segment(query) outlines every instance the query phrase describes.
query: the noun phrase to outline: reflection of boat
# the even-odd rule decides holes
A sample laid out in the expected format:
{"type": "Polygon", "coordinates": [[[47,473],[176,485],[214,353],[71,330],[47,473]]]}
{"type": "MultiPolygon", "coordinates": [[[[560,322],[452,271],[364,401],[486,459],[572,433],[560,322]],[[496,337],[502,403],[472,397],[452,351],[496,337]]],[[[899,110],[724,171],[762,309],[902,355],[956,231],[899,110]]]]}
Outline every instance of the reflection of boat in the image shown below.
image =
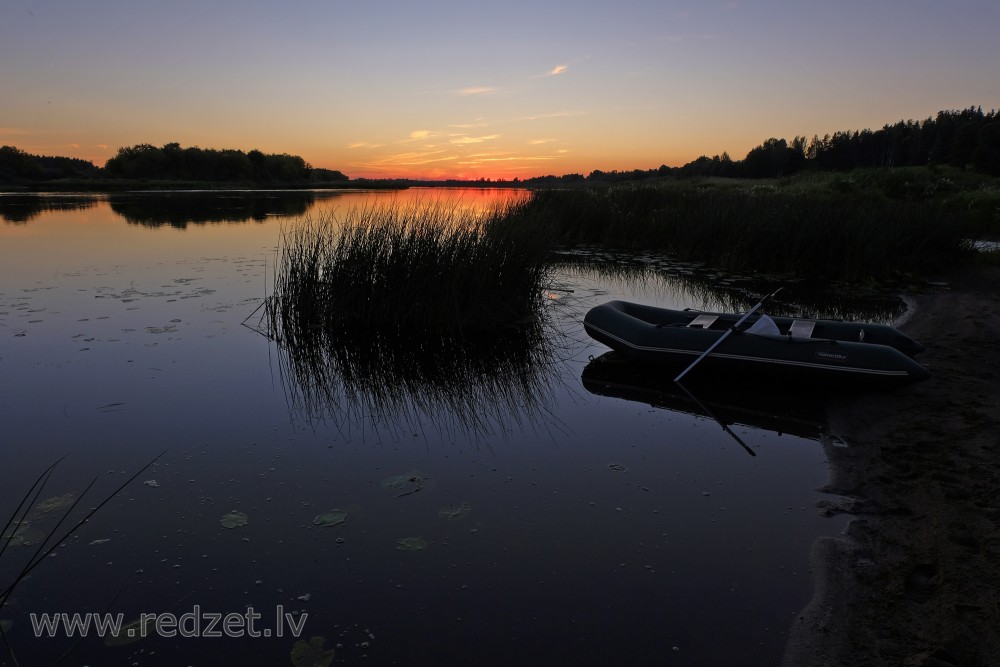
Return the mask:
{"type": "MultiPolygon", "coordinates": [[[[888,388],[926,379],[931,373],[912,359],[923,347],[891,326],[830,320],[803,320],[785,317],[761,318],[743,330],[735,332],[700,363],[698,373],[757,374],[789,379],[807,379],[823,383],[850,384],[863,388],[888,388]]],[[[692,363],[737,323],[740,315],[671,310],[620,301],[612,301],[589,310],[583,323],[588,334],[630,360],[682,367],[692,363]]]]}
{"type": "Polygon", "coordinates": [[[738,424],[817,440],[826,430],[822,396],[781,391],[778,387],[738,384],[716,387],[699,387],[696,394],[686,391],[656,366],[631,363],[613,351],[590,361],[583,371],[581,379],[585,388],[593,394],[639,402],[655,407],[702,417],[709,416],[723,425],[738,424]]]}

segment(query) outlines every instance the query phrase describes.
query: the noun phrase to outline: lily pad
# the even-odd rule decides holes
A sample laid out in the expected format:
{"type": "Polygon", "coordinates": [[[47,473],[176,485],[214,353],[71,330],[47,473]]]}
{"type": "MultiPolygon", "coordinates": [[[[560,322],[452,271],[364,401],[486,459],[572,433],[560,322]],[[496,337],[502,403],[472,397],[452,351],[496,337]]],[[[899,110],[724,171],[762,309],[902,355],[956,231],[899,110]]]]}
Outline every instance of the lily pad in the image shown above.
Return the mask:
{"type": "Polygon", "coordinates": [[[396,547],[397,549],[405,551],[417,551],[424,550],[430,545],[423,537],[408,537],[397,540],[396,547]]]}
{"type": "Polygon", "coordinates": [[[69,508],[75,502],[77,495],[74,491],[58,496],[48,498],[39,502],[34,511],[33,518],[40,518],[46,515],[69,508]]]}
{"type": "Polygon", "coordinates": [[[147,618],[144,623],[141,617],[121,626],[117,633],[110,633],[104,637],[104,644],[109,647],[122,646],[134,643],[148,636],[156,633],[156,624],[153,618],[147,618]]]}
{"type": "Polygon", "coordinates": [[[293,646],[291,653],[291,662],[296,667],[329,667],[333,660],[335,651],[324,649],[326,639],[321,636],[314,636],[307,642],[303,640],[297,641],[293,646]]]}
{"type": "Polygon", "coordinates": [[[2,536],[2,539],[9,540],[9,546],[13,548],[37,545],[45,539],[46,533],[40,529],[31,527],[29,523],[25,522],[20,524],[12,533],[2,536]]]}
{"type": "Polygon", "coordinates": [[[397,497],[405,496],[419,491],[423,488],[427,478],[421,475],[417,472],[412,472],[406,474],[394,476],[385,479],[380,483],[383,488],[397,491],[397,497]]]}
{"type": "Polygon", "coordinates": [[[441,508],[438,513],[440,518],[448,520],[458,520],[466,517],[470,515],[472,511],[472,507],[470,503],[464,502],[459,505],[451,505],[441,508]]]}
{"type": "Polygon", "coordinates": [[[229,513],[225,514],[220,520],[221,525],[225,528],[232,529],[246,525],[248,522],[248,517],[241,512],[234,510],[229,513]]]}
{"type": "Polygon", "coordinates": [[[343,510],[334,509],[326,513],[316,516],[313,522],[317,526],[327,527],[344,523],[349,512],[343,510]]]}

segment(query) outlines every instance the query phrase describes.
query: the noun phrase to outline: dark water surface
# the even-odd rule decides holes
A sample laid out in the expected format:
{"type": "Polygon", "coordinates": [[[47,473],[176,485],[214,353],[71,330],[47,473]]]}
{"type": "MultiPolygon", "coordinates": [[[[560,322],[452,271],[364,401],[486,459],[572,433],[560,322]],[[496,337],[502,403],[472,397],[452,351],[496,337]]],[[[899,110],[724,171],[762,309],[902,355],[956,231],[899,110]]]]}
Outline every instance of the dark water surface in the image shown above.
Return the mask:
{"type": "MultiPolygon", "coordinates": [[[[376,366],[351,377],[296,376],[287,353],[242,323],[268,293],[281,226],[306,213],[367,202],[451,197],[471,207],[508,192],[410,191],[403,193],[231,193],[151,195],[0,196],[0,512],[5,520],[45,467],[66,454],[38,501],[80,492],[98,478],[72,516],[79,517],[162,451],[164,455],[64,543],[19,586],[0,614],[20,665],[48,665],[70,650],[62,665],[292,665],[294,624],[302,624],[301,638],[323,637],[337,664],[777,664],[792,621],[814,592],[807,556],[816,536],[839,533],[844,521],[822,517],[815,504],[828,473],[813,406],[782,405],[788,420],[760,419],[757,405],[732,418],[734,431],[757,454],[752,457],[713,420],[663,386],[601,375],[603,348],[582,333],[586,309],[612,297],[670,306],[721,307],[725,277],[696,282],[690,269],[653,257],[628,260],[591,251],[563,259],[550,292],[550,338],[540,357],[499,367],[496,374],[409,383],[376,366]],[[180,629],[205,635],[211,613],[243,615],[229,626],[236,638],[153,636],[116,646],[97,636],[36,638],[30,614],[121,613],[127,623],[143,613],[189,615],[180,629]],[[347,514],[337,526],[318,526],[313,519],[335,509],[347,514]],[[220,521],[233,510],[246,516],[247,525],[225,528],[220,521]],[[261,616],[248,629],[247,608],[261,616]]],[[[35,546],[11,547],[0,556],[0,589],[7,587],[35,546]]],[[[22,542],[54,529],[56,512],[30,512],[22,542]]],[[[741,410],[739,389],[712,405],[741,410]]],[[[899,304],[864,302],[891,317],[899,304]]]]}

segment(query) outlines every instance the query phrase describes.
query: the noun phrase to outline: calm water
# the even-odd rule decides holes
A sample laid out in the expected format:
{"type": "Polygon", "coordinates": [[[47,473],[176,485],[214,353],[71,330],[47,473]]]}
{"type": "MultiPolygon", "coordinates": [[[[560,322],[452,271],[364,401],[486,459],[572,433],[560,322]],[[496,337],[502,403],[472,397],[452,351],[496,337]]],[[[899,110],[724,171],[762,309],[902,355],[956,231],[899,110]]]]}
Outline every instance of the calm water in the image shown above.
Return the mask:
{"type": "MultiPolygon", "coordinates": [[[[664,664],[676,665],[775,664],[780,660],[788,627],[814,592],[807,556],[816,536],[840,532],[843,521],[821,517],[814,503],[829,474],[810,406],[786,406],[790,421],[764,424],[748,412],[734,418],[733,430],[757,455],[751,457],[716,421],[654,383],[636,387],[604,375],[598,357],[607,351],[584,335],[581,316],[594,304],[621,297],[664,305],[710,307],[719,303],[688,269],[648,257],[645,273],[612,270],[618,259],[591,254],[558,268],[550,295],[551,339],[542,360],[449,384],[421,386],[377,368],[353,384],[334,378],[307,380],[290,372],[288,353],[242,324],[266,295],[282,226],[309,212],[379,201],[450,198],[475,207],[509,192],[409,191],[402,193],[257,193],[27,197],[0,194],[0,513],[7,517],[41,471],[65,455],[38,501],[80,492],[97,479],[72,516],[96,505],[160,452],[166,452],[23,581],[0,614],[21,665],[49,664],[72,648],[63,665],[289,665],[298,623],[302,638],[323,637],[337,664],[664,664]],[[216,638],[151,637],[110,647],[93,632],[87,639],[35,638],[30,613],[121,613],[127,623],[143,613],[189,615],[185,630],[206,629],[210,614],[242,614],[244,635],[248,607],[260,615],[252,629],[270,637],[216,638]],[[336,508],[347,513],[342,523],[324,528],[313,519],[336,508]],[[234,511],[246,516],[246,526],[223,528],[222,517],[234,511]]],[[[8,584],[35,547],[21,546],[0,556],[0,589],[8,584]]],[[[54,528],[56,512],[33,512],[21,534],[28,543],[54,528]]]]}

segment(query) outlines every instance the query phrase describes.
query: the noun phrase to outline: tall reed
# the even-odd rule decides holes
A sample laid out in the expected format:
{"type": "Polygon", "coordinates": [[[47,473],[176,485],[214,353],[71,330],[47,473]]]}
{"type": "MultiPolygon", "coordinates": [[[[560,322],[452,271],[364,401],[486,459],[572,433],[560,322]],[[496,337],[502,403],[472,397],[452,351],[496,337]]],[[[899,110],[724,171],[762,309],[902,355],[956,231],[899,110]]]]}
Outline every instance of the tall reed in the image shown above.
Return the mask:
{"type": "Polygon", "coordinates": [[[396,332],[412,338],[452,336],[514,327],[539,315],[541,292],[549,272],[548,257],[552,239],[549,226],[534,224],[522,203],[514,203],[481,212],[437,203],[404,206],[376,205],[351,209],[341,219],[331,213],[303,220],[283,232],[273,292],[266,305],[269,321],[280,326],[278,335],[293,338],[317,326],[354,335],[372,331],[384,336],[396,332]]]}

